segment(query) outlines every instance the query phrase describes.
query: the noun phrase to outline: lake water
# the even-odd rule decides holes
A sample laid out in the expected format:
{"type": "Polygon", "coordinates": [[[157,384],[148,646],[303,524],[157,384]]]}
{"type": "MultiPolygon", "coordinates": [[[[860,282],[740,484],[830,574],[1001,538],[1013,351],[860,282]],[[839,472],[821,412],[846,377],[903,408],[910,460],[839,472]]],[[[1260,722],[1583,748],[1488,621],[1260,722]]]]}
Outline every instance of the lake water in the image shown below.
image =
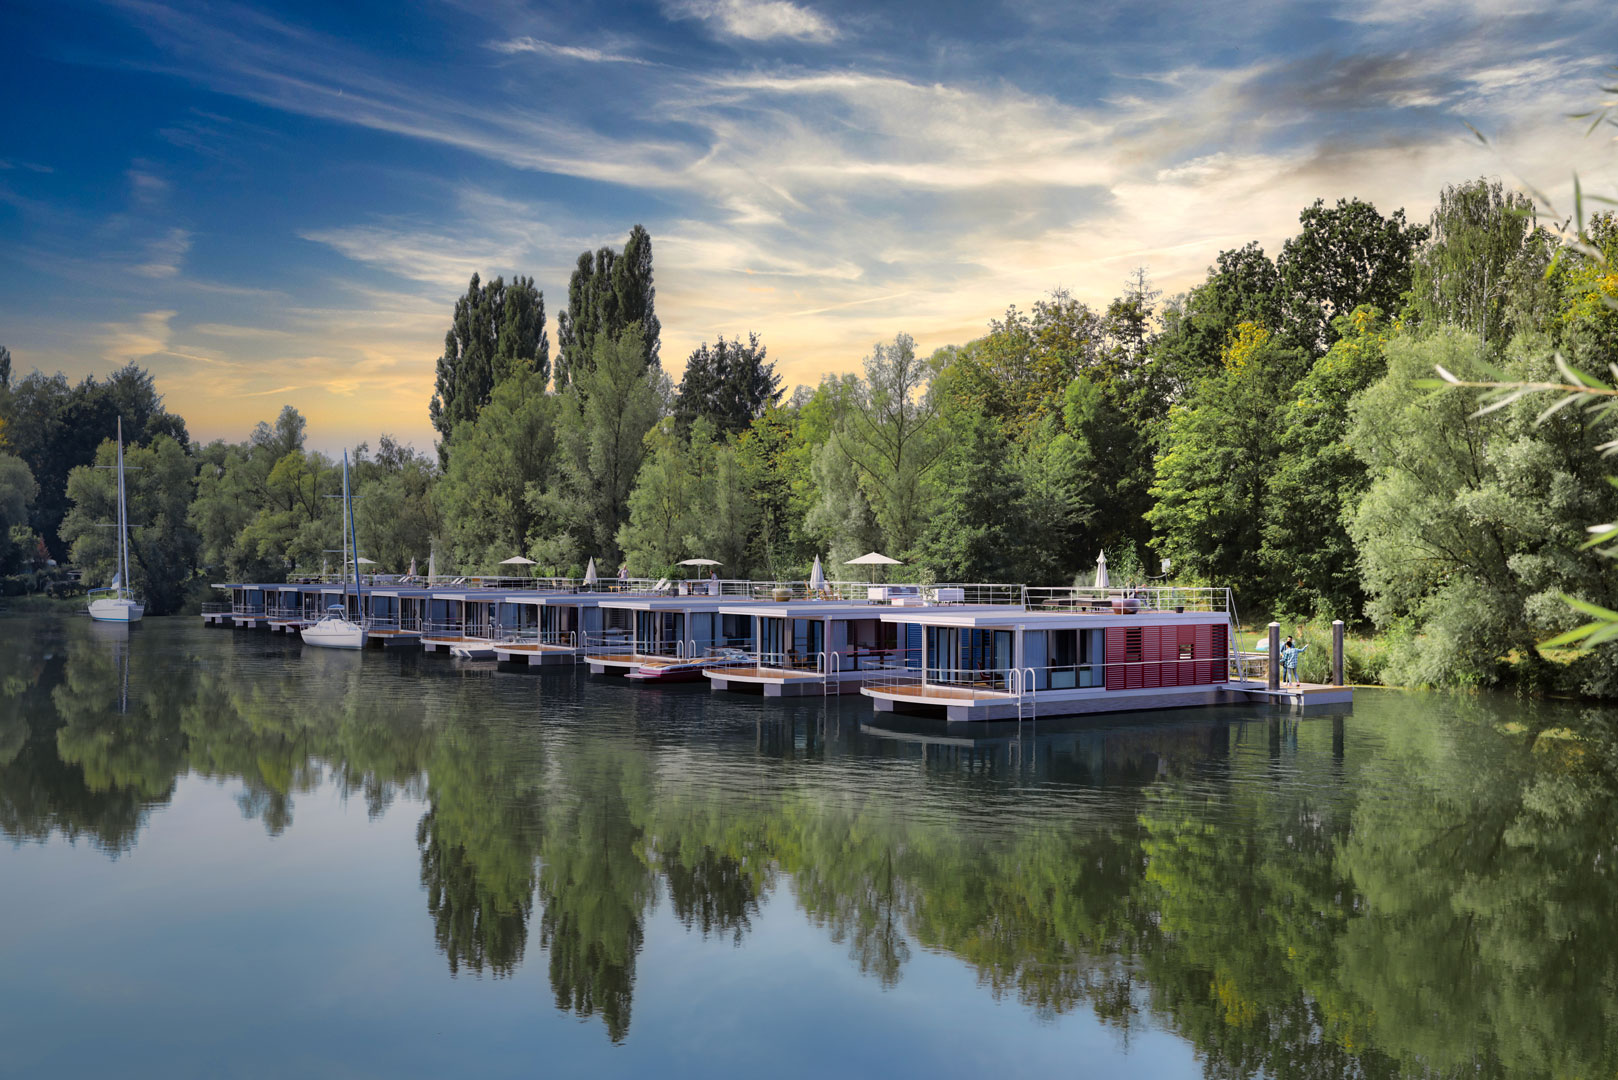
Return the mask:
{"type": "Polygon", "coordinates": [[[777,700],[590,678],[579,671],[509,672],[406,651],[330,654],[271,634],[202,629],[195,620],[153,619],[129,631],[62,617],[0,619],[0,1075],[45,1077],[766,1076],[1613,1076],[1618,1073],[1618,727],[1609,712],[1499,698],[1361,691],[1352,715],[1289,720],[1246,706],[1124,716],[1063,731],[1052,723],[963,735],[933,723],[881,729],[864,698],[777,700]]]}

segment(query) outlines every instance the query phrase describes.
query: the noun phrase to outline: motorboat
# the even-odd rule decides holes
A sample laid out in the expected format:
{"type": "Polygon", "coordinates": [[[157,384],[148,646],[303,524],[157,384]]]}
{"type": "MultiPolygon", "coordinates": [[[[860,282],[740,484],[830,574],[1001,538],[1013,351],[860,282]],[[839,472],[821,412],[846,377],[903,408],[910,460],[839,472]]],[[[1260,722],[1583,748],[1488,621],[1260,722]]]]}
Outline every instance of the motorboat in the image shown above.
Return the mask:
{"type": "Polygon", "coordinates": [[[89,591],[88,612],[91,619],[102,622],[131,624],[140,621],[144,614],[144,604],[137,598],[130,587],[129,544],[129,526],[126,495],[124,459],[120,416],[118,423],[117,448],[117,527],[119,542],[118,569],[110,586],[89,591]]]}

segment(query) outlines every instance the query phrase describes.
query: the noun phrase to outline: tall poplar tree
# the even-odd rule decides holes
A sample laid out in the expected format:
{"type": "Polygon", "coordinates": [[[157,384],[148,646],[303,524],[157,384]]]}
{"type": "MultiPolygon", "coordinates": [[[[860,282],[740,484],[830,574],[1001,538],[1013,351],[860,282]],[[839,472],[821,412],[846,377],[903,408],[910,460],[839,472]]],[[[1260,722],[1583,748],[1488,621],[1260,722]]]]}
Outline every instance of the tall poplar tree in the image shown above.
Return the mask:
{"type": "Polygon", "coordinates": [[[660,323],[655,313],[651,237],[642,225],[634,225],[621,253],[605,246],[594,252],[581,253],[569,282],[568,309],[559,316],[556,388],[561,392],[593,366],[597,341],[616,341],[632,323],[640,326],[642,362],[646,366],[658,365],[660,350],[660,323]]]}
{"type": "Polygon", "coordinates": [[[429,407],[431,422],[441,437],[438,446],[441,463],[448,463],[448,440],[457,423],[474,419],[490,399],[497,383],[519,370],[527,370],[548,378],[550,363],[543,294],[535,288],[532,277],[516,276],[508,286],[499,276],[485,286],[474,272],[466,293],[457,300],[443,352],[437,361],[435,391],[429,407]]]}

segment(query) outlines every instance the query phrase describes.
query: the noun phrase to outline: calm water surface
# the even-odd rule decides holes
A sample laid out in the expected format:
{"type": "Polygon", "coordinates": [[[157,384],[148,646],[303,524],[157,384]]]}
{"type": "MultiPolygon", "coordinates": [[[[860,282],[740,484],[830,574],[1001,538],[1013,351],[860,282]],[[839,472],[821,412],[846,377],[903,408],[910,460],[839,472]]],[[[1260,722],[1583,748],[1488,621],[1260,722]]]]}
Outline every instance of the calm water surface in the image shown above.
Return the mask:
{"type": "Polygon", "coordinates": [[[1352,715],[1284,722],[1242,707],[1113,718],[1106,726],[956,736],[930,724],[880,728],[863,698],[790,702],[592,679],[573,670],[530,675],[406,652],[331,654],[274,636],[155,619],[129,631],[66,618],[0,619],[0,1074],[23,1076],[955,1076],[1613,1076],[1618,1073],[1618,738],[1611,713],[1498,699],[1362,692],[1352,715]]]}

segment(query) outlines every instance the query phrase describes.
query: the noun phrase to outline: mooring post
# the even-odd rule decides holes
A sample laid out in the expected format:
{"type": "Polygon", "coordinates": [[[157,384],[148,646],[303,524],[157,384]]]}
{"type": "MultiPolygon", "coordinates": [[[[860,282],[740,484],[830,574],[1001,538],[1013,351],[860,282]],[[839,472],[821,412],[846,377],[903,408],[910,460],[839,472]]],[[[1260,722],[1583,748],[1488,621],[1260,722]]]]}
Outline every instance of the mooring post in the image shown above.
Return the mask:
{"type": "Polygon", "coordinates": [[[1267,688],[1271,691],[1278,691],[1280,687],[1280,623],[1271,621],[1268,625],[1268,637],[1267,688]]]}
{"type": "Polygon", "coordinates": [[[1344,624],[1342,620],[1334,620],[1332,624],[1332,664],[1333,686],[1345,686],[1344,643],[1344,624]]]}

